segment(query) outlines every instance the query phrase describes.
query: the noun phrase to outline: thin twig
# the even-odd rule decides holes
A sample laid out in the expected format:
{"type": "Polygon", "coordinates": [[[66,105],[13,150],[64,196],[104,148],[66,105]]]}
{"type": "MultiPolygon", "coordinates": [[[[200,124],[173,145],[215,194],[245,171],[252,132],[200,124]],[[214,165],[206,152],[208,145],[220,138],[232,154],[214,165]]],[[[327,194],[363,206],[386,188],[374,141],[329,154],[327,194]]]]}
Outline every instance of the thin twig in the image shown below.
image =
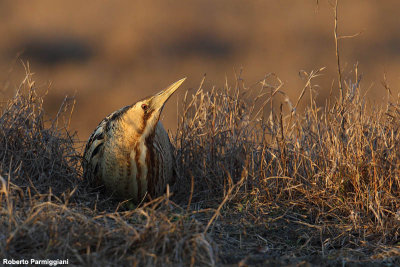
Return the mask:
{"type": "Polygon", "coordinates": [[[339,45],[338,39],[339,41],[338,34],[338,1],[340,0],[336,0],[334,10],[334,33],[335,47],[337,64],[338,80],[339,87],[340,93],[340,100],[343,105],[344,99],[344,97],[342,83],[342,77],[340,64],[339,45]]]}

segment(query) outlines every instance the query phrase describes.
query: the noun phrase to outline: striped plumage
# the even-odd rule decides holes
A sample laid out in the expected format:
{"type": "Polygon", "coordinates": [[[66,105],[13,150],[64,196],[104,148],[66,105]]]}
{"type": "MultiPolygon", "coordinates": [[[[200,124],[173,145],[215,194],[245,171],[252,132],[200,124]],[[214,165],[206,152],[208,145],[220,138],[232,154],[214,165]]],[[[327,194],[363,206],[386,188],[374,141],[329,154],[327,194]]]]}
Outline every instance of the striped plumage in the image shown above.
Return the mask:
{"type": "Polygon", "coordinates": [[[102,120],[88,140],[83,157],[83,164],[84,177],[98,184],[103,184],[107,190],[113,192],[114,196],[121,199],[131,199],[135,202],[141,201],[147,192],[153,198],[162,194],[173,176],[173,149],[167,133],[159,120],[160,114],[166,102],[183,82],[185,78],[171,85],[166,89],[157,94],[139,101],[114,112],[102,120]]]}

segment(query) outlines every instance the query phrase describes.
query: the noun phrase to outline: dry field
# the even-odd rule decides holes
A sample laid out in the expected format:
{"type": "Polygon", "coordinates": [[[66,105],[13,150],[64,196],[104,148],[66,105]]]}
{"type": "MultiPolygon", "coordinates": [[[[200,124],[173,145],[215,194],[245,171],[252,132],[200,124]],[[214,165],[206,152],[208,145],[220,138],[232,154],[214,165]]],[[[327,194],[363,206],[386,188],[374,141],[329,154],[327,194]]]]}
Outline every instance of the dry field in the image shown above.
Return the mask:
{"type": "MultiPolygon", "coordinates": [[[[65,80],[67,73],[79,84],[86,77],[79,77],[71,62],[47,66],[15,63],[15,68],[4,77],[4,94],[9,100],[3,102],[0,118],[0,259],[67,259],[71,266],[327,266],[400,266],[400,102],[389,72],[386,78],[368,62],[348,66],[345,62],[350,59],[345,43],[350,41],[339,34],[334,34],[334,11],[329,8],[330,56],[319,66],[310,65],[297,76],[296,90],[291,90],[286,78],[271,72],[259,74],[257,82],[247,83],[242,76],[254,69],[237,69],[234,78],[212,80],[209,76],[201,78],[199,67],[209,66],[204,62],[189,71],[198,71],[199,82],[192,81],[180,91],[178,107],[181,111],[173,120],[170,135],[175,148],[177,179],[163,197],[135,206],[128,201],[119,203],[103,192],[91,187],[82,175],[81,152],[85,135],[74,131],[85,125],[89,132],[97,125],[86,115],[106,99],[113,102],[93,116],[103,116],[126,103],[121,102],[130,95],[123,88],[118,97],[111,100],[112,92],[106,92],[95,101],[77,96],[54,101],[53,86],[44,86],[41,75],[51,75],[62,71],[67,87],[73,82],[65,80]],[[373,79],[383,90],[371,100],[371,83],[373,79]],[[16,69],[20,64],[25,72],[24,78],[17,79],[16,69]],[[94,101],[89,108],[77,108],[85,104],[94,101]],[[335,54],[335,39],[340,46],[335,54]],[[375,74],[363,74],[364,68],[375,74]]],[[[175,62],[170,67],[171,73],[158,76],[148,73],[151,65],[145,65],[140,83],[163,87],[162,80],[182,73],[180,69],[197,63],[197,55],[182,65],[175,62]]],[[[94,68],[86,83],[95,82],[104,63],[98,58],[94,60],[89,55],[81,70],[94,68]]],[[[127,72],[132,66],[126,49],[119,54],[110,49],[108,57],[127,72]]],[[[101,77],[92,87],[108,85],[119,79],[119,85],[126,88],[133,81],[115,73],[115,78],[101,77]]],[[[124,42],[118,43],[118,34],[125,35],[122,28],[115,36],[113,47],[124,47],[124,42]]],[[[181,40],[169,51],[187,49],[179,46],[181,40]]],[[[12,2],[4,1],[0,5],[13,7],[12,2]]],[[[79,58],[88,51],[78,49],[79,58]]],[[[312,1],[311,8],[315,13],[316,1],[312,1]]],[[[146,10],[150,7],[145,4],[137,7],[146,10]]],[[[293,56],[293,63],[302,60],[293,56]]],[[[284,73],[284,68],[278,64],[277,68],[284,73]]],[[[94,94],[93,88],[84,94],[94,94]]],[[[325,4],[318,1],[322,11],[325,4]]],[[[63,19],[53,14],[54,20],[63,19]]],[[[48,1],[38,1],[49,6],[48,1]]],[[[286,3],[281,8],[293,6],[286,3]]],[[[366,3],[362,10],[369,10],[366,3]]],[[[242,1],[234,1],[240,7],[242,1]]],[[[221,27],[221,32],[230,31],[221,27]]]]}

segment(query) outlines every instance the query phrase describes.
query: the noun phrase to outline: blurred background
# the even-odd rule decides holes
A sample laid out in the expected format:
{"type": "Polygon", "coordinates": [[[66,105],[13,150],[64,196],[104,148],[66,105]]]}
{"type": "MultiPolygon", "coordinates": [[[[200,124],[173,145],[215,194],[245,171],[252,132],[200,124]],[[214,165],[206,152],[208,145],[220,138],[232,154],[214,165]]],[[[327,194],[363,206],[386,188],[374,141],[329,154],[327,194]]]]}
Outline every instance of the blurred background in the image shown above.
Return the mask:
{"type": "MultiPolygon", "coordinates": [[[[12,95],[24,76],[24,70],[19,59],[29,61],[37,86],[45,89],[51,86],[44,105],[49,114],[56,113],[65,95],[75,96],[76,102],[71,125],[81,140],[86,140],[102,118],[117,109],[158,91],[182,77],[188,77],[181,90],[168,102],[161,118],[166,127],[173,130],[176,126],[177,107],[187,89],[192,93],[199,85],[202,78],[206,73],[206,86],[223,87],[226,79],[234,86],[235,74],[243,70],[241,76],[247,86],[255,86],[267,74],[273,72],[284,82],[283,89],[295,103],[305,82],[299,74],[301,70],[309,71],[326,67],[323,75],[314,81],[321,86],[318,92],[319,103],[323,104],[337,76],[333,31],[334,17],[332,3],[326,0],[251,0],[162,0],[140,1],[117,0],[113,1],[101,0],[85,2],[75,0],[63,1],[44,0],[30,1],[1,0],[0,5],[0,78],[3,102],[12,95]]],[[[354,65],[359,62],[359,71],[363,76],[362,85],[373,103],[384,100],[386,92],[382,84],[384,72],[393,92],[397,96],[400,80],[400,21],[397,13],[400,9],[400,0],[377,1],[352,0],[339,2],[339,35],[361,34],[353,38],[341,40],[341,61],[345,80],[354,79],[354,65]]]]}

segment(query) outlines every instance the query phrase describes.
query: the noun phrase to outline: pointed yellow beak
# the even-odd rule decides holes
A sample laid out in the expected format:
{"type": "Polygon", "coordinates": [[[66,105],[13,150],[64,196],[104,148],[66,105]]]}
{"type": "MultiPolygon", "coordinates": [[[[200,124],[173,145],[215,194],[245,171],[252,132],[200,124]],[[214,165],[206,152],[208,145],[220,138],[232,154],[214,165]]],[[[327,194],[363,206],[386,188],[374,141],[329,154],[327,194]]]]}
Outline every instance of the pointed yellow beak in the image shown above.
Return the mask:
{"type": "Polygon", "coordinates": [[[153,96],[152,100],[151,101],[151,105],[154,110],[157,110],[162,109],[162,108],[166,102],[170,97],[180,86],[186,79],[186,77],[182,79],[178,81],[177,81],[169,86],[165,89],[153,96]]]}

